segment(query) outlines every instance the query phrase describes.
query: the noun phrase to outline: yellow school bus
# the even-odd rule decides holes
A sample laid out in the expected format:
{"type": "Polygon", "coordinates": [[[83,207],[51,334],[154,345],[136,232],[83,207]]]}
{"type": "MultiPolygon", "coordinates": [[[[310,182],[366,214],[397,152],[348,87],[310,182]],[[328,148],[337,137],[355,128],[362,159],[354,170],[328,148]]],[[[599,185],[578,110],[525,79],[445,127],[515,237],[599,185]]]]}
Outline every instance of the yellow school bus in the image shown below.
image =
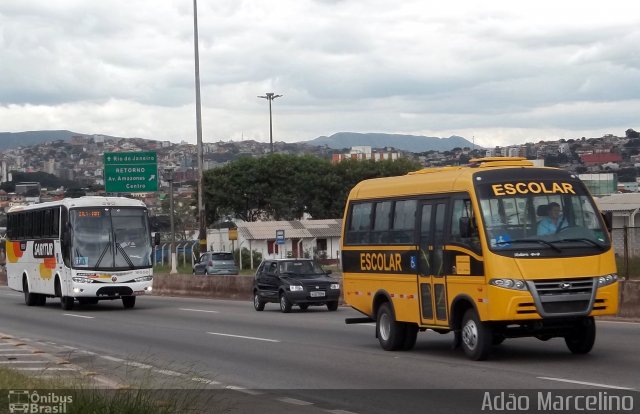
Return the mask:
{"type": "Polygon", "coordinates": [[[594,316],[615,315],[618,310],[618,280],[613,251],[605,219],[600,214],[586,188],[576,175],[560,169],[537,167],[523,158],[494,157],[471,160],[468,166],[423,169],[404,176],[365,180],[351,190],[345,210],[342,233],[342,260],[345,302],[366,316],[346,319],[347,323],[376,322],[376,336],[384,350],[410,350],[415,345],[417,333],[429,329],[442,333],[454,332],[454,345],[461,346],[469,358],[479,360],[486,358],[491,348],[508,338],[532,336],[544,341],[554,337],[563,337],[569,350],[576,354],[588,353],[592,349],[596,334],[594,316]]]}

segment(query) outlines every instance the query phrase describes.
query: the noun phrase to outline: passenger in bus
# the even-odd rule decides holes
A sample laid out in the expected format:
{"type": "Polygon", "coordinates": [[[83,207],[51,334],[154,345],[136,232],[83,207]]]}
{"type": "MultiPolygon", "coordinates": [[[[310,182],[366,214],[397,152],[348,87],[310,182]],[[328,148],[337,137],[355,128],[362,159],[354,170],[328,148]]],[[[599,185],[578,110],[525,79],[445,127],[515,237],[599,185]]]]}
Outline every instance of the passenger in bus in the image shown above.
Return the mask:
{"type": "Polygon", "coordinates": [[[544,235],[555,234],[562,228],[566,227],[567,224],[561,212],[560,206],[557,202],[552,202],[547,205],[539,206],[537,212],[539,216],[544,216],[538,224],[537,231],[537,235],[544,235]]]}

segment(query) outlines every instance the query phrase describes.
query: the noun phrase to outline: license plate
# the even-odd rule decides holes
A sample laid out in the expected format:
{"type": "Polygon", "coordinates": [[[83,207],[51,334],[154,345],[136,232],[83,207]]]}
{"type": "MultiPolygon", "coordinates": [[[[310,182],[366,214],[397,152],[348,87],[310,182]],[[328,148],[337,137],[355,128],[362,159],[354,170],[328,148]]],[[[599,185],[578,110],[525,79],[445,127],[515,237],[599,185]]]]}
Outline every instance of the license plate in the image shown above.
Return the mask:
{"type": "Polygon", "coordinates": [[[325,296],[325,292],[323,291],[312,291],[311,293],[310,291],[310,296],[313,297],[323,297],[325,296]]]}

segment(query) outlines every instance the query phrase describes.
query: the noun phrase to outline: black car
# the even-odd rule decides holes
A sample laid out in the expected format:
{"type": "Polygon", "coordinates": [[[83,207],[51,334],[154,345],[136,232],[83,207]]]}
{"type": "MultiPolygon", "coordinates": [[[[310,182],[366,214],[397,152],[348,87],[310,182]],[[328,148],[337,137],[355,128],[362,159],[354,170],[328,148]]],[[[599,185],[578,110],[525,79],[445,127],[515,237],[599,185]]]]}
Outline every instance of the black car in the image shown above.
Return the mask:
{"type": "Polygon", "coordinates": [[[324,271],[320,265],[311,259],[275,259],[263,261],[256,272],[253,291],[253,299],[255,311],[262,311],[268,302],[279,303],[281,311],[285,313],[290,312],[293,305],[299,306],[302,310],[306,310],[309,306],[326,306],[331,311],[337,310],[340,293],[340,285],[337,280],[329,276],[332,271],[324,271]]]}

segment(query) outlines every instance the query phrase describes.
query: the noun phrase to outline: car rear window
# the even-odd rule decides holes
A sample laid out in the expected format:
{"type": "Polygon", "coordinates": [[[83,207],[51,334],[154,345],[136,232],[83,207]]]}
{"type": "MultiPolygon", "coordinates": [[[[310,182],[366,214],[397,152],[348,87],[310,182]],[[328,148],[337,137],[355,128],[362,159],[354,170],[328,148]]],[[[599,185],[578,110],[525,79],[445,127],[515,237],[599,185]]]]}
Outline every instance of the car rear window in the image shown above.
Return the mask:
{"type": "Polygon", "coordinates": [[[212,260],[234,260],[232,253],[214,253],[211,255],[212,260]]]}

